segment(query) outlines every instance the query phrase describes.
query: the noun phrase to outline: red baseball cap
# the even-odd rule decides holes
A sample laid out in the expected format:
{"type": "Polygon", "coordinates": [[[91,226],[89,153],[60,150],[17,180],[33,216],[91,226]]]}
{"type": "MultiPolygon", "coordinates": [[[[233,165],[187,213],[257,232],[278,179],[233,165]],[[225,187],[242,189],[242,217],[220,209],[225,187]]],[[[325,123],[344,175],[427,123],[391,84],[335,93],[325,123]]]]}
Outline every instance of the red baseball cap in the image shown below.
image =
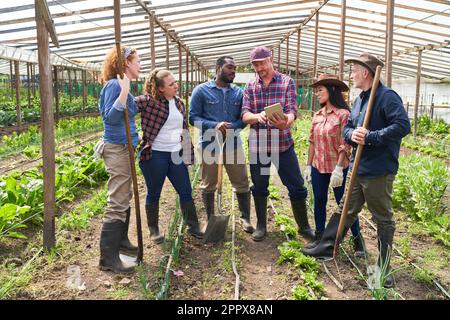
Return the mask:
{"type": "Polygon", "coordinates": [[[270,50],[267,47],[261,46],[253,49],[250,53],[250,60],[252,64],[255,61],[262,61],[272,56],[272,54],[270,50]]]}

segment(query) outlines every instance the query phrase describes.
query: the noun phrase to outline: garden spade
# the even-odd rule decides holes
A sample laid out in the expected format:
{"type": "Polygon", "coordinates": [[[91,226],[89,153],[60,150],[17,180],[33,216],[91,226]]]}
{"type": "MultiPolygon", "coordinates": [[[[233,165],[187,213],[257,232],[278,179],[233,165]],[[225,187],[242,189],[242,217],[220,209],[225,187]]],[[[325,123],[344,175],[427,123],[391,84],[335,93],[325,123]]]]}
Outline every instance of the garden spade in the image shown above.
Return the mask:
{"type": "Polygon", "coordinates": [[[219,139],[219,132],[216,135],[216,140],[219,144],[218,170],[217,189],[217,210],[218,214],[211,215],[208,221],[207,227],[205,231],[204,239],[204,243],[217,242],[221,241],[224,239],[230,215],[225,214],[222,208],[222,191],[223,169],[223,157],[224,139],[219,139]]]}

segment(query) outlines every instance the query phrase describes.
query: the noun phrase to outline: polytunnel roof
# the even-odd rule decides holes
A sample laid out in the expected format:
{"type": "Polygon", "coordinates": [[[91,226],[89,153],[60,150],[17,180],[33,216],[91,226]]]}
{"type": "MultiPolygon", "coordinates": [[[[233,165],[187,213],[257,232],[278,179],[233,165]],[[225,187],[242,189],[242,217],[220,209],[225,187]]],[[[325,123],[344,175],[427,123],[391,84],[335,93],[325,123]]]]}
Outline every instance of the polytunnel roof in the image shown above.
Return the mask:
{"type": "MultiPolygon", "coordinates": [[[[280,46],[281,56],[280,61],[283,68],[286,64],[287,37],[289,33],[289,68],[294,71],[296,63],[297,30],[301,29],[300,54],[300,72],[304,73],[313,70],[314,35],[316,14],[319,9],[318,68],[324,70],[337,67],[339,59],[341,0],[321,1],[305,0],[301,1],[289,0],[154,0],[145,2],[140,0],[121,0],[122,42],[136,48],[141,58],[143,76],[150,70],[150,43],[148,15],[151,11],[165,29],[171,31],[170,45],[170,69],[178,73],[178,51],[176,39],[208,69],[213,70],[217,58],[222,55],[232,55],[238,65],[248,65],[249,53],[254,46],[264,45],[273,48],[276,57],[280,46]]],[[[417,49],[423,49],[422,60],[422,76],[431,79],[442,80],[450,77],[450,1],[442,0],[395,0],[393,48],[393,78],[413,78],[417,75],[417,49]]],[[[53,20],[60,47],[50,44],[52,64],[74,66],[98,71],[106,52],[115,45],[113,0],[47,0],[47,4],[53,20]]],[[[37,63],[37,45],[34,15],[34,0],[0,1],[0,73],[9,73],[10,65],[6,58],[37,63]]],[[[386,0],[346,0],[345,58],[355,57],[364,51],[369,51],[384,60],[386,39],[386,0]]],[[[155,66],[166,66],[166,33],[158,24],[155,28],[155,66]]],[[[183,50],[183,65],[185,69],[186,54],[183,50]]]]}

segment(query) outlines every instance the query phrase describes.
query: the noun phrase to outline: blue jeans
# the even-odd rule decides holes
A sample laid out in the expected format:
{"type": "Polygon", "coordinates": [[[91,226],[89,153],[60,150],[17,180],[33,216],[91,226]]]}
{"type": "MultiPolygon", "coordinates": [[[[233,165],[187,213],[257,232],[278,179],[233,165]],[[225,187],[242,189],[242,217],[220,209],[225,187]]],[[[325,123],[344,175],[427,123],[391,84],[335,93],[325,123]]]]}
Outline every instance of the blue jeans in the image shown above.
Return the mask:
{"type": "MultiPolygon", "coordinates": [[[[307,198],[307,190],[304,185],[304,181],[299,167],[297,155],[296,156],[293,144],[288,150],[279,154],[279,163],[274,163],[278,171],[281,180],[284,186],[286,186],[289,192],[288,195],[291,200],[299,200],[307,198]]],[[[261,154],[252,154],[250,157],[250,170],[253,186],[251,187],[252,193],[255,197],[267,197],[269,194],[268,188],[270,175],[266,173],[270,170],[271,160],[267,163],[261,163],[261,154]],[[252,163],[254,158],[256,163],[252,163]]]]}
{"type": "MultiPolygon", "coordinates": [[[[331,173],[321,173],[314,167],[312,167],[311,174],[313,191],[314,195],[314,215],[316,227],[316,231],[323,232],[325,228],[326,216],[326,209],[328,198],[328,191],[331,175],[331,173]]],[[[346,177],[348,172],[348,168],[343,170],[344,180],[342,186],[333,189],[334,194],[335,198],[337,204],[339,204],[344,194],[346,177]]],[[[359,235],[360,231],[359,218],[352,224],[351,229],[353,236],[359,235]]]]}
{"type": "Polygon", "coordinates": [[[183,162],[176,164],[173,162],[171,157],[172,153],[153,150],[151,159],[144,161],[140,161],[139,165],[144,177],[147,187],[147,191],[146,204],[154,203],[159,201],[161,193],[166,177],[168,177],[179,196],[180,203],[183,203],[192,201],[192,188],[187,167],[183,162]]]}

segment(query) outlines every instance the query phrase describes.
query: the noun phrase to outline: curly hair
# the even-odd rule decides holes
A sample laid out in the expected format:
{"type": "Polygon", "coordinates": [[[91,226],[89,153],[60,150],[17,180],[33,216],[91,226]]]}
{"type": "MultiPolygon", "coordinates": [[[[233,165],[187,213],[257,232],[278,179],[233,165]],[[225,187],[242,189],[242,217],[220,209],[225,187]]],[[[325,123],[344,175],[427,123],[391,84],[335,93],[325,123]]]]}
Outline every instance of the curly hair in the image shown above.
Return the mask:
{"type": "Polygon", "coordinates": [[[172,74],[170,71],[164,68],[155,68],[150,72],[149,76],[145,79],[144,88],[143,90],[145,95],[146,94],[156,98],[160,98],[160,94],[159,90],[156,89],[163,87],[164,87],[164,79],[168,76],[172,74]]]}
{"type": "MultiPolygon", "coordinates": [[[[111,79],[116,78],[117,74],[119,74],[119,67],[118,69],[119,64],[116,46],[114,46],[108,53],[106,56],[102,66],[102,72],[101,79],[103,83],[111,79]]],[[[126,59],[131,62],[137,52],[135,48],[131,48],[131,50],[126,59]]],[[[124,57],[124,54],[128,47],[126,46],[121,46],[122,57],[124,57]]],[[[125,59],[122,59],[123,63],[122,70],[126,69],[125,59]]]]}

